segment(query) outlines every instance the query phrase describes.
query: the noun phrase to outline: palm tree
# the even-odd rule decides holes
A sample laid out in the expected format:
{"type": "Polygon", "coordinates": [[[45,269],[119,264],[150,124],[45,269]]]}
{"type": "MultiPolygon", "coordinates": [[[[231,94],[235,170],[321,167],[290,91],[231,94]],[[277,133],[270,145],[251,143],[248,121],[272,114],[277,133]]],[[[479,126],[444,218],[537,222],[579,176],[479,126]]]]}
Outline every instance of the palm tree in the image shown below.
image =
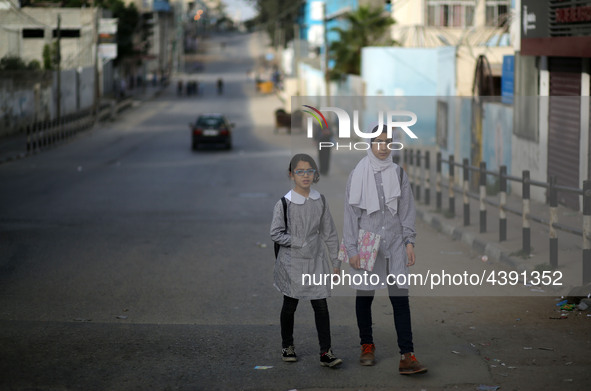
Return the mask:
{"type": "Polygon", "coordinates": [[[361,6],[355,11],[346,13],[344,17],[348,25],[347,29],[336,27],[331,30],[338,32],[340,36],[339,40],[332,42],[329,51],[331,58],[336,62],[333,68],[330,72],[331,79],[339,80],[346,74],[360,74],[361,58],[361,51],[363,47],[372,46],[391,46],[397,43],[388,36],[389,27],[396,22],[390,16],[385,14],[381,8],[371,8],[367,6],[361,6]]]}

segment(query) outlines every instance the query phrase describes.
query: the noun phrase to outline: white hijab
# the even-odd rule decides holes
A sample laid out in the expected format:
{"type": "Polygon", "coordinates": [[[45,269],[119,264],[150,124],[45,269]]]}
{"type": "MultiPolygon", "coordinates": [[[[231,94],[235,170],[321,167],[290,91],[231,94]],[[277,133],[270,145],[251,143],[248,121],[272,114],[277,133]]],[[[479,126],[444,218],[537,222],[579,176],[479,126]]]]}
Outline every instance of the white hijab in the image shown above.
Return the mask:
{"type": "Polygon", "coordinates": [[[381,172],[385,202],[393,216],[397,214],[397,202],[401,192],[400,185],[396,169],[396,165],[392,160],[392,150],[386,159],[382,160],[375,156],[372,150],[368,148],[367,155],[357,165],[354,170],[352,176],[349,199],[349,204],[366,210],[368,214],[374,213],[380,209],[376,182],[374,175],[377,172],[381,172]]]}

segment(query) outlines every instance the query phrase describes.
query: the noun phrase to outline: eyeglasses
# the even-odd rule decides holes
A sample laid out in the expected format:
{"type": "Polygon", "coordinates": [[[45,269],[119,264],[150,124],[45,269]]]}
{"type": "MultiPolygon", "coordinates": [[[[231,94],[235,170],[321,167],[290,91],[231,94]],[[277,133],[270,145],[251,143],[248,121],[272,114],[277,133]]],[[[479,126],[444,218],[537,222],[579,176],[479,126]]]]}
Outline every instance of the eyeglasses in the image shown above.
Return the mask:
{"type": "Polygon", "coordinates": [[[293,173],[299,176],[303,176],[307,174],[308,175],[313,175],[317,172],[316,171],[315,169],[309,169],[305,170],[301,169],[300,170],[296,170],[292,171],[295,172],[293,173]]]}

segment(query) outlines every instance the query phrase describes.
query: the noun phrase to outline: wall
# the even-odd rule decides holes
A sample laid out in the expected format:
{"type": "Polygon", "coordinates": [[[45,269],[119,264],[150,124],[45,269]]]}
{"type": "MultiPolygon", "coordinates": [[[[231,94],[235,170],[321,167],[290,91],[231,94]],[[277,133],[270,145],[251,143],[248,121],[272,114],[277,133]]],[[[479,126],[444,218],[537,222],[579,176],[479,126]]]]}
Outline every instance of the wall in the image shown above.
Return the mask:
{"type": "Polygon", "coordinates": [[[513,118],[513,107],[498,103],[484,103],[483,130],[483,143],[482,147],[483,155],[483,160],[487,165],[487,170],[499,171],[500,166],[505,165],[508,173],[512,173],[512,145],[510,141],[512,140],[513,118]]]}
{"type": "Polygon", "coordinates": [[[449,95],[455,95],[455,75],[453,71],[455,64],[454,48],[450,47],[430,48],[369,47],[362,48],[362,76],[366,83],[366,90],[368,95],[400,96],[436,96],[441,93],[445,92],[449,95]]]}
{"type": "Polygon", "coordinates": [[[300,95],[303,96],[325,96],[326,94],[324,76],[320,69],[316,68],[312,65],[301,62],[299,64],[300,95]]]}
{"type": "Polygon", "coordinates": [[[500,71],[504,55],[514,55],[514,50],[511,46],[503,47],[490,47],[482,46],[472,47],[460,46],[457,52],[457,66],[456,70],[457,80],[457,95],[464,96],[471,96],[474,78],[475,69],[477,60],[480,55],[485,55],[493,68],[493,73],[500,76],[500,71]]]}
{"type": "Polygon", "coordinates": [[[24,7],[17,12],[12,10],[0,10],[0,24],[2,28],[0,36],[0,57],[7,55],[19,56],[27,63],[33,60],[37,60],[43,64],[43,46],[54,41],[53,30],[57,28],[57,16],[61,14],[61,29],[78,29],[80,33],[80,38],[61,38],[62,68],[74,68],[80,66],[85,67],[93,65],[95,43],[95,9],[87,8],[36,8],[24,7]],[[34,29],[43,29],[45,38],[22,39],[22,32],[23,28],[34,29]]]}
{"type": "MultiPolygon", "coordinates": [[[[57,72],[34,72],[20,71],[18,72],[4,72],[0,77],[0,136],[17,132],[19,127],[30,122],[55,119],[57,107],[57,72]]],[[[77,70],[73,69],[61,71],[61,109],[62,115],[71,114],[90,107],[94,104],[95,74],[93,66],[77,70]]]]}
{"type": "Polygon", "coordinates": [[[41,72],[32,74],[29,72],[18,71],[16,72],[4,72],[0,77],[0,136],[13,133],[24,123],[34,120],[50,119],[53,108],[54,100],[51,93],[52,89],[52,72],[41,72]]]}

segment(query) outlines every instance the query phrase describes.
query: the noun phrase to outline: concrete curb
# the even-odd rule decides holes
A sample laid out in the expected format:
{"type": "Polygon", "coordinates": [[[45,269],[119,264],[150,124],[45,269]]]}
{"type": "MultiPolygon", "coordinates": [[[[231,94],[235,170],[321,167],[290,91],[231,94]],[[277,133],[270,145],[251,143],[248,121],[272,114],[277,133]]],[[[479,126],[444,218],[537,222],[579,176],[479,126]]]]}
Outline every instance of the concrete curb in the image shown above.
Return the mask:
{"type": "Polygon", "coordinates": [[[455,240],[459,240],[472,248],[476,252],[487,256],[490,261],[502,263],[518,271],[530,271],[535,270],[533,266],[524,264],[524,262],[517,258],[510,255],[505,249],[494,243],[480,239],[475,233],[469,231],[453,225],[445,221],[445,219],[432,213],[422,210],[418,207],[416,210],[417,217],[438,231],[443,233],[455,240]]]}

